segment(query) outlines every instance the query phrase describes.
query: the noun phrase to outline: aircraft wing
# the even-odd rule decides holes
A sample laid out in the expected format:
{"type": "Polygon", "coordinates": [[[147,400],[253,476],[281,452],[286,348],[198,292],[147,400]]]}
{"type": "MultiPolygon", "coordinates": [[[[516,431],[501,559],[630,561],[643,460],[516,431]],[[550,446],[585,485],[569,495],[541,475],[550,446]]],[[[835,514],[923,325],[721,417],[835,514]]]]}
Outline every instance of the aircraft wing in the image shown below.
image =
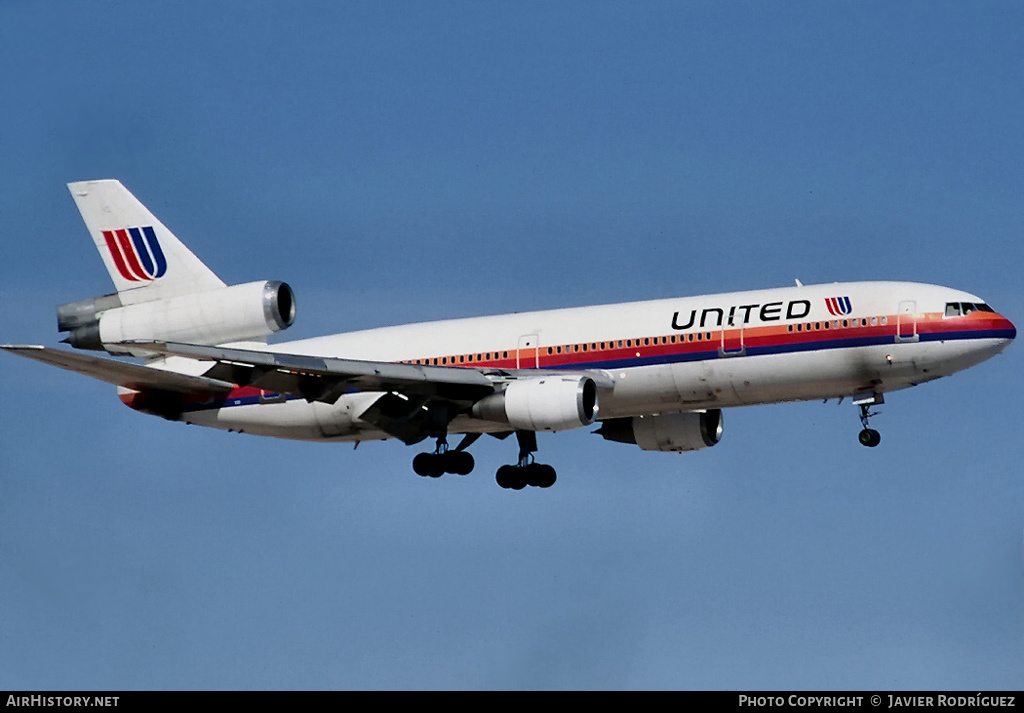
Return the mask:
{"type": "Polygon", "coordinates": [[[311,401],[335,402],[344,393],[351,390],[393,392],[424,400],[435,398],[468,405],[494,392],[497,383],[509,375],[507,371],[408,364],[289,354],[244,349],[165,342],[133,341],[124,343],[132,349],[217,362],[204,377],[301,397],[311,401]]]}
{"type": "Polygon", "coordinates": [[[235,383],[204,376],[193,376],[150,367],[36,345],[0,345],[0,349],[113,384],[136,390],[155,389],[183,393],[226,393],[236,387],[235,383]]]}
{"type": "MultiPolygon", "coordinates": [[[[334,403],[345,393],[351,391],[381,392],[380,397],[359,415],[361,419],[410,444],[420,441],[480,400],[500,390],[503,384],[515,379],[553,374],[566,375],[565,371],[526,370],[420,365],[291,354],[226,347],[151,341],[132,341],[121,343],[133,351],[177,356],[214,363],[201,377],[141,365],[34,345],[0,345],[2,349],[36,360],[134,390],[161,390],[188,394],[201,393],[226,394],[235,388],[247,386],[315,401],[334,403]]],[[[585,370],[600,388],[612,388],[611,379],[605,373],[585,370]]]]}

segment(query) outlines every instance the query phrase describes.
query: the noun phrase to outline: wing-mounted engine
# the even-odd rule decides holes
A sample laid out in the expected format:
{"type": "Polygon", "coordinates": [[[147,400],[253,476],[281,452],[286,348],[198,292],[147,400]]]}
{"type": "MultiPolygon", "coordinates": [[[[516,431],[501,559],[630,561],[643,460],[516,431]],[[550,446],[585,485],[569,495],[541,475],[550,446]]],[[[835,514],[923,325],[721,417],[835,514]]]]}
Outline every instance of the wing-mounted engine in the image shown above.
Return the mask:
{"type": "Polygon", "coordinates": [[[638,445],[641,449],[668,452],[685,452],[711,447],[720,441],[723,431],[721,409],[704,411],[613,419],[603,422],[596,432],[608,440],[638,445]]]}
{"type": "Polygon", "coordinates": [[[291,326],[295,317],[295,298],[292,290],[286,283],[275,281],[260,281],[123,306],[117,294],[62,305],[58,309],[58,330],[70,332],[65,341],[79,349],[107,350],[113,353],[126,353],[119,343],[138,340],[173,341],[209,345],[260,339],[291,326]]]}
{"type": "Polygon", "coordinates": [[[472,409],[473,416],[486,420],[509,424],[519,431],[559,431],[582,427],[592,424],[597,417],[598,409],[597,385],[591,377],[576,375],[544,375],[546,376],[518,379],[509,383],[503,392],[491,395],[476,403],[472,409]]]}

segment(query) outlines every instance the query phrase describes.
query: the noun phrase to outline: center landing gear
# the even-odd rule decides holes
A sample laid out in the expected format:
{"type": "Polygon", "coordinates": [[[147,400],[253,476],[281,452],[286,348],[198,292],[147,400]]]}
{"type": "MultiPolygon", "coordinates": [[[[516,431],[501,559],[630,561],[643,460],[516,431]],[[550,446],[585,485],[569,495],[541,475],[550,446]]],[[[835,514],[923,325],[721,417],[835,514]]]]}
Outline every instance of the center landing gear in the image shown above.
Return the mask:
{"type": "Polygon", "coordinates": [[[878,431],[870,428],[868,422],[869,418],[879,414],[869,411],[869,406],[884,403],[883,395],[879,393],[870,396],[861,400],[855,400],[854,403],[859,406],[861,411],[860,417],[862,428],[858,436],[859,443],[867,447],[875,447],[880,444],[881,437],[878,431]]]}
{"type": "Polygon", "coordinates": [[[520,490],[528,485],[537,487],[546,488],[554,484],[556,480],[556,472],[552,466],[534,462],[533,453],[537,451],[536,434],[532,431],[516,431],[520,451],[518,465],[504,465],[499,468],[496,474],[496,481],[501,488],[520,490]]]}
{"type": "Polygon", "coordinates": [[[454,450],[449,450],[446,437],[442,436],[438,438],[437,445],[434,453],[421,453],[413,458],[413,469],[418,475],[437,478],[446,473],[462,475],[468,475],[473,469],[475,464],[473,456],[465,450],[470,445],[478,438],[480,434],[467,434],[454,450]]]}

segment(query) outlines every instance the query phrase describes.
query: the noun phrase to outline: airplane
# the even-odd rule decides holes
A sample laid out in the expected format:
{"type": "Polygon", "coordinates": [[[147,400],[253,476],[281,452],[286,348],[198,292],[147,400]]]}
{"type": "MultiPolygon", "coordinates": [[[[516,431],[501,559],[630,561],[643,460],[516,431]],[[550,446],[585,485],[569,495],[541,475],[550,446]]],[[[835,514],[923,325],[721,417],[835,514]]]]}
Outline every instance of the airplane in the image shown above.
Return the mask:
{"type": "Polygon", "coordinates": [[[142,363],[35,345],[1,345],[4,350],[117,385],[120,400],[132,409],[176,421],[251,434],[312,441],[355,442],[396,438],[409,445],[433,438],[436,447],[415,456],[412,469],[421,476],[466,475],[475,467],[468,447],[485,433],[500,438],[516,435],[518,461],[498,468],[495,479],[502,488],[549,487],[557,480],[554,467],[536,462],[536,432],[555,432],[597,425],[596,435],[648,451],[685,452],[716,446],[723,434],[723,409],[757,404],[849,398],[860,409],[860,444],[877,447],[881,435],[868,424],[885,394],[947,376],[995,356],[1016,337],[1015,326],[976,295],[945,287],[909,282],[853,282],[795,286],[751,291],[425,322],[270,344],[267,337],[292,325],[296,312],[295,294],[286,283],[267,280],[227,286],[116,179],[67,184],[114,284],[115,293],[58,306],[58,329],[73,348],[143,358],[142,363]],[[451,449],[449,435],[463,436],[451,449]]]}

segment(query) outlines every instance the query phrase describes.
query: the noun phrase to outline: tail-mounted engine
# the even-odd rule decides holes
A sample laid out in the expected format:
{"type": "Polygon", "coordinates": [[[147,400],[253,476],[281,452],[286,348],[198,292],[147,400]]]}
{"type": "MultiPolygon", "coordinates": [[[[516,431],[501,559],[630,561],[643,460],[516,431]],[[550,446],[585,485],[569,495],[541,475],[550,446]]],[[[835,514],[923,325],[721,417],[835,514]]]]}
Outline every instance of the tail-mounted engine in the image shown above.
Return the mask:
{"type": "Polygon", "coordinates": [[[174,341],[208,345],[259,339],[289,327],[295,319],[295,298],[292,290],[286,283],[275,281],[262,281],[220,288],[193,294],[124,305],[116,294],[62,305],[58,309],[58,330],[70,332],[65,341],[77,348],[125,352],[117,344],[135,340],[174,341]]]}

